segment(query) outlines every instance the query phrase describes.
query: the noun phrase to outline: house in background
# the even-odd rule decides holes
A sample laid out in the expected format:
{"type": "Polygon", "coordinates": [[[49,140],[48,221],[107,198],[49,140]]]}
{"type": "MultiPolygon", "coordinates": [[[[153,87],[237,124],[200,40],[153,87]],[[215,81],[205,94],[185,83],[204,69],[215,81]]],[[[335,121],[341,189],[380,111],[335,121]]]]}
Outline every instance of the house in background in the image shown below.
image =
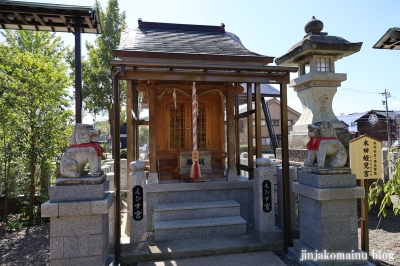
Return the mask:
{"type": "Polygon", "coordinates": [[[386,142],[389,140],[390,144],[399,137],[399,131],[398,124],[400,120],[400,112],[391,111],[371,110],[356,120],[357,126],[358,135],[367,135],[374,138],[378,139],[382,141],[382,147],[386,146],[386,142]],[[389,121],[389,127],[386,125],[389,121]]]}
{"type": "Polygon", "coordinates": [[[344,127],[347,127],[348,131],[353,134],[356,135],[357,135],[358,130],[357,129],[357,124],[356,120],[365,115],[368,112],[363,112],[359,113],[353,113],[353,114],[337,116],[337,117],[344,125],[344,127]]]}
{"type": "MultiPolygon", "coordinates": [[[[271,119],[273,129],[277,138],[278,146],[281,147],[281,127],[280,106],[280,101],[275,98],[270,99],[266,99],[266,105],[269,111],[271,119]]],[[[261,123],[262,151],[265,153],[273,153],[272,140],[268,129],[267,124],[268,119],[266,119],[263,109],[261,109],[261,123]]],[[[288,107],[288,129],[289,133],[293,128],[293,126],[297,121],[301,114],[292,108],[288,107]]],[[[239,120],[239,135],[240,143],[246,144],[248,139],[248,132],[244,129],[247,129],[247,124],[246,120],[239,120]]],[[[255,127],[255,116],[253,113],[253,117],[252,122],[255,127]]],[[[255,137],[253,137],[253,145],[255,145],[255,137]]],[[[239,112],[244,109],[240,109],[239,112]]]]}
{"type": "Polygon", "coordinates": [[[390,143],[399,138],[399,132],[400,112],[392,111],[387,111],[387,114],[385,110],[372,110],[367,112],[357,113],[341,116],[337,116],[339,120],[346,124],[350,125],[348,128],[349,132],[354,134],[356,138],[357,137],[363,135],[367,135],[374,138],[378,139],[382,141],[382,146],[385,147],[390,135],[390,143]],[[388,135],[388,130],[387,121],[389,121],[389,133],[388,135]]]}

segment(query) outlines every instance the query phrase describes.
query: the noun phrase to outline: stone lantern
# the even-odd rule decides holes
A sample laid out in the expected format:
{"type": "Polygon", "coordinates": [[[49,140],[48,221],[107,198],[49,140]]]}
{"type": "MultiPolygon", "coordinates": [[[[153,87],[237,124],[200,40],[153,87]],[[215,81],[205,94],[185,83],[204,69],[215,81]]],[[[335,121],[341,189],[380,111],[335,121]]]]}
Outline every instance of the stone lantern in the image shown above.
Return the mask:
{"type": "Polygon", "coordinates": [[[289,148],[293,150],[302,149],[306,149],[306,145],[309,141],[308,132],[308,125],[321,120],[330,120],[334,127],[339,140],[347,147],[350,139],[350,134],[347,129],[345,130],[343,124],[338,119],[333,112],[332,106],[333,98],[342,81],[347,79],[346,73],[335,73],[335,61],[357,52],[361,49],[362,42],[352,43],[340,37],[334,36],[329,36],[328,33],[322,32],[323,26],[323,22],[313,17],[304,27],[306,34],[302,40],[290,48],[286,54],[274,60],[276,64],[282,66],[298,66],[298,77],[294,79],[290,82],[290,86],[294,88],[302,104],[303,108],[302,115],[293,127],[293,131],[290,132],[289,139],[289,148]]]}

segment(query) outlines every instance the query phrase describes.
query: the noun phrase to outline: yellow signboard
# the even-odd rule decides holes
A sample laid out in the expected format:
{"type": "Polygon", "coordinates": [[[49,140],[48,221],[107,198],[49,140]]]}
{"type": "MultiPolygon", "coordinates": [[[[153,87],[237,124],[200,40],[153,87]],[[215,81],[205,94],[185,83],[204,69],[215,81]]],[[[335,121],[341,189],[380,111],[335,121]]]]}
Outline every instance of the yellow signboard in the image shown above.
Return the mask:
{"type": "Polygon", "coordinates": [[[382,144],[380,140],[371,137],[367,135],[363,135],[359,137],[350,141],[349,146],[350,159],[350,163],[351,173],[356,175],[357,179],[376,179],[382,177],[382,144]]]}

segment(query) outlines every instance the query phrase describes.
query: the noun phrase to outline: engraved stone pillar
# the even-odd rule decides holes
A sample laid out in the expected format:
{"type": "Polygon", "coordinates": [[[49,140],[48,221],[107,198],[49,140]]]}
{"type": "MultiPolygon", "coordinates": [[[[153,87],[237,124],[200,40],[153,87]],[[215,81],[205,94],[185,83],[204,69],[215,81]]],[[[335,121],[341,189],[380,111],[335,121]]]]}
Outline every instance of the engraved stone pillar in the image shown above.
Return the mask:
{"type": "Polygon", "coordinates": [[[50,187],[50,200],[41,205],[41,209],[42,217],[50,217],[50,261],[51,265],[109,265],[113,262],[109,257],[109,224],[108,213],[114,198],[112,193],[108,192],[109,186],[109,182],[104,174],[98,177],[62,178],[58,178],[55,186],[50,187]]]}
{"type": "Polygon", "coordinates": [[[253,189],[254,193],[254,209],[255,217],[254,238],[262,242],[273,242],[283,238],[282,231],[276,229],[275,224],[274,192],[274,174],[270,166],[270,159],[262,157],[256,160],[257,167],[254,172],[254,185],[253,189]]]}
{"type": "Polygon", "coordinates": [[[299,193],[299,203],[300,239],[294,240],[294,247],[288,249],[288,255],[303,265],[366,265],[367,261],[367,254],[358,250],[358,230],[357,199],[364,197],[364,188],[356,186],[356,176],[350,173],[350,169],[338,168],[326,169],[322,169],[307,167],[302,167],[301,172],[298,173],[298,182],[293,183],[292,187],[293,191],[299,193]],[[304,259],[307,254],[312,254],[308,259],[304,259]],[[330,253],[334,255],[336,259],[331,259],[330,253]],[[337,260],[337,256],[342,256],[346,257],[337,260]]]}
{"type": "MultiPolygon", "coordinates": [[[[114,246],[115,242],[114,225],[114,200],[109,211],[109,225],[110,223],[109,230],[109,240],[110,252],[114,252],[115,248],[114,246]]],[[[114,172],[110,172],[106,174],[109,186],[108,185],[108,190],[114,192],[114,172]]]]}
{"type": "Polygon", "coordinates": [[[147,244],[147,222],[146,199],[146,175],[144,171],[145,163],[139,160],[130,163],[129,165],[131,172],[129,176],[130,180],[130,185],[129,200],[131,201],[130,210],[130,243],[134,253],[141,253],[146,252],[147,244]]]}

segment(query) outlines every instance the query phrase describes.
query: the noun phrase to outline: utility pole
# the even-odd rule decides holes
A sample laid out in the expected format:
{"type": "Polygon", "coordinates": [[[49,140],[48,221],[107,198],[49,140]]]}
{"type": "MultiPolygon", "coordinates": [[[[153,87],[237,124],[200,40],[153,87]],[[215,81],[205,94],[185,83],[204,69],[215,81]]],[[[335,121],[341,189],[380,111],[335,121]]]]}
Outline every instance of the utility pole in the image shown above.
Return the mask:
{"type": "Polygon", "coordinates": [[[391,144],[391,130],[389,121],[388,108],[387,98],[390,98],[391,96],[391,94],[385,89],[386,90],[382,93],[381,93],[385,98],[384,106],[385,105],[386,105],[386,109],[387,125],[387,130],[388,138],[387,147],[389,148],[391,144]]]}

